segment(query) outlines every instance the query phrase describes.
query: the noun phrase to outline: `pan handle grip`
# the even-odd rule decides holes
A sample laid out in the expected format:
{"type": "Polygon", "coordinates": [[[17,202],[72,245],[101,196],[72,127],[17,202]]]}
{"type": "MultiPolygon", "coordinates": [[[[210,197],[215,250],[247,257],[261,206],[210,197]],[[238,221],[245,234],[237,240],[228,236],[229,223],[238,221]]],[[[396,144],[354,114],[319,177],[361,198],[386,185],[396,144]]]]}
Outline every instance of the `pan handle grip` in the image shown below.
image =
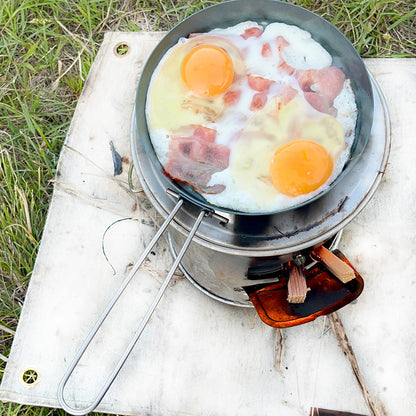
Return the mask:
{"type": "Polygon", "coordinates": [[[170,281],[180,262],[205,216],[210,215],[209,211],[201,210],[181,250],[177,256],[169,272],[152,303],[141,322],[134,336],[111,374],[104,384],[101,390],[91,405],[83,409],[76,409],[69,406],[65,400],[64,395],[64,390],[67,383],[77,365],[94,337],[112,309],[130,282],[141,265],[183,204],[183,199],[179,199],[176,205],[153,238],[139,259],[123,282],[90,332],[63,377],[58,388],[58,399],[61,406],[66,412],[72,415],[85,415],[95,409],[101,401],[105,395],[121,369],[141,335],[151,316],[158,304],[170,281]]]}

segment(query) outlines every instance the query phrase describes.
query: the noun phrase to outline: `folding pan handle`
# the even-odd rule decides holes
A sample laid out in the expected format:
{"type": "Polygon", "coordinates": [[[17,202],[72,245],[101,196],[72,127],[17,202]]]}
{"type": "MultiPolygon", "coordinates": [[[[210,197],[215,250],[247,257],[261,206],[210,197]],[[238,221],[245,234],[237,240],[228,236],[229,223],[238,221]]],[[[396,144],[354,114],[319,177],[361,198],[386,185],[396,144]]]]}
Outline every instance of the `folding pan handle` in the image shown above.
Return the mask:
{"type": "Polygon", "coordinates": [[[95,409],[101,401],[115,379],[141,335],[151,316],[157,306],[173,275],[205,216],[211,215],[210,211],[201,210],[181,250],[177,256],[169,272],[147,312],[140,324],[133,338],[128,346],[111,374],[103,386],[97,397],[89,407],[82,409],[76,409],[69,406],[66,402],[64,396],[64,390],[67,383],[77,365],[94,337],[112,309],[132,279],[139,268],[163,233],[165,231],[184,202],[183,199],[179,199],[173,210],[164,222],[139,259],[121,285],[88,335],[74,359],[60,382],[58,389],[58,399],[61,406],[67,413],[74,415],[85,415],[95,409]]]}

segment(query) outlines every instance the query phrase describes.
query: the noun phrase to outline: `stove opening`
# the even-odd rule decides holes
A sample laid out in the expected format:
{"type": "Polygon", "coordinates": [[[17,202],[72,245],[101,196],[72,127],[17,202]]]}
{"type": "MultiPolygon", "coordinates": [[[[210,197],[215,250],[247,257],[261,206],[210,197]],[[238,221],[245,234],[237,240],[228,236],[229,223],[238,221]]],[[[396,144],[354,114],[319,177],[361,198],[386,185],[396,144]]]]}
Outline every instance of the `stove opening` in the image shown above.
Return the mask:
{"type": "Polygon", "coordinates": [[[283,271],[281,263],[276,263],[276,260],[269,260],[265,259],[256,265],[254,264],[248,268],[246,276],[248,280],[254,280],[252,281],[258,280],[273,279],[276,281],[280,280],[280,277],[283,276],[283,271]]]}

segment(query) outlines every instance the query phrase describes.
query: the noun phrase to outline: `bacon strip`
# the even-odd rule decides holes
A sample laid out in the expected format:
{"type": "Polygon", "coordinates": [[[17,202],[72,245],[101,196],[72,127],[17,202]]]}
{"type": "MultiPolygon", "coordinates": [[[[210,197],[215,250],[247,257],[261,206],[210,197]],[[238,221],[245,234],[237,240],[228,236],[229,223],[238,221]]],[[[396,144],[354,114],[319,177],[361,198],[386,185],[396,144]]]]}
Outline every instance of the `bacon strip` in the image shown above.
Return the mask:
{"type": "Polygon", "coordinates": [[[207,186],[213,174],[227,168],[229,164],[230,149],[226,146],[217,144],[215,142],[216,131],[198,125],[194,130],[192,136],[186,137],[173,136],[170,141],[169,148],[169,158],[164,168],[167,174],[174,179],[188,184],[194,188],[198,192],[215,194],[221,192],[225,189],[224,185],[207,186]]]}
{"type": "Polygon", "coordinates": [[[293,75],[295,73],[296,69],[293,67],[287,64],[286,61],[283,60],[281,64],[279,65],[279,69],[289,75],[293,75]]]}
{"type": "Polygon", "coordinates": [[[239,90],[228,90],[224,95],[224,104],[227,106],[232,106],[236,104],[237,104],[240,99],[241,95],[241,91],[239,90]]]}
{"type": "Polygon", "coordinates": [[[274,82],[274,81],[261,77],[258,76],[248,75],[248,83],[250,88],[254,90],[259,92],[268,91],[270,87],[274,82]]]}
{"type": "Polygon", "coordinates": [[[299,85],[303,91],[314,92],[326,97],[331,100],[334,100],[342,90],[345,79],[345,75],[341,69],[337,67],[332,66],[330,67],[326,67],[319,70],[313,69],[302,71],[300,71],[297,77],[299,85]]]}
{"type": "Polygon", "coordinates": [[[257,38],[261,36],[263,32],[263,30],[257,27],[253,27],[245,30],[245,31],[241,36],[243,39],[247,39],[251,37],[255,37],[257,38]]]}
{"type": "Polygon", "coordinates": [[[281,84],[278,94],[278,96],[282,104],[288,104],[298,93],[298,91],[290,86],[285,84],[281,84]]]}
{"type": "Polygon", "coordinates": [[[342,90],[346,76],[340,68],[332,66],[323,68],[319,70],[314,69],[306,70],[298,70],[288,64],[283,57],[281,50],[290,45],[288,41],[282,36],[277,36],[275,41],[281,61],[278,67],[280,71],[284,72],[290,76],[294,75],[298,81],[299,86],[303,90],[305,98],[311,106],[320,112],[329,114],[335,117],[337,116],[337,111],[333,104],[335,99],[342,90]]]}
{"type": "Polygon", "coordinates": [[[313,69],[301,71],[297,71],[296,76],[299,86],[304,92],[305,99],[307,100],[312,107],[321,112],[335,116],[337,115],[337,111],[333,105],[335,99],[342,90],[346,78],[345,75],[341,69],[337,67],[332,66],[330,67],[326,67],[319,70],[313,69]]]}
{"type": "Polygon", "coordinates": [[[321,95],[317,93],[311,92],[304,92],[304,96],[310,105],[318,111],[324,113],[331,115],[335,117],[337,116],[337,111],[335,107],[333,105],[333,101],[324,96],[321,95]]]}
{"type": "Polygon", "coordinates": [[[279,55],[281,61],[278,67],[279,69],[289,75],[293,75],[295,73],[296,69],[288,64],[287,64],[282,55],[282,49],[290,45],[290,43],[282,36],[277,36],[275,40],[277,47],[279,55]]]}
{"type": "Polygon", "coordinates": [[[275,40],[276,42],[279,53],[280,53],[282,48],[289,46],[290,44],[283,36],[279,35],[280,36],[277,36],[275,40]]]}
{"type": "Polygon", "coordinates": [[[269,43],[264,43],[262,47],[261,55],[266,58],[272,56],[272,51],[271,47],[269,43]]]}
{"type": "Polygon", "coordinates": [[[250,110],[253,111],[259,110],[263,108],[265,105],[267,101],[267,91],[262,91],[264,92],[259,92],[253,95],[252,101],[250,105],[250,110]]]}
{"type": "Polygon", "coordinates": [[[203,126],[197,126],[194,131],[192,137],[199,140],[208,142],[213,143],[215,142],[216,135],[216,131],[213,129],[207,128],[203,126]]]}

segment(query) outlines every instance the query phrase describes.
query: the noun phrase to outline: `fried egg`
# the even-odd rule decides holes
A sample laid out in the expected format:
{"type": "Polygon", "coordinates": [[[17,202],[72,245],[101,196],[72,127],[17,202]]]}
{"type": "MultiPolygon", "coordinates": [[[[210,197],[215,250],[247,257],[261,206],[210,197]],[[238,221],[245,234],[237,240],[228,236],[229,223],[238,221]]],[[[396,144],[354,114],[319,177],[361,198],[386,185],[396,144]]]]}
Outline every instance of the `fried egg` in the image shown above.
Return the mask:
{"type": "MultiPolygon", "coordinates": [[[[330,88],[318,76],[332,66],[332,59],[329,53],[305,31],[297,27],[280,23],[272,23],[264,28],[253,22],[244,22],[230,28],[213,30],[203,34],[193,34],[188,39],[183,38],[164,55],[154,72],[147,92],[146,115],[150,138],[162,166],[177,166],[176,171],[166,171],[174,179],[188,183],[201,193],[209,203],[221,207],[249,213],[266,213],[284,210],[308,200],[326,189],[341,172],[346,161],[353,141],[357,112],[354,95],[348,79],[338,79],[339,88],[330,88]],[[213,134],[202,137],[200,126],[213,134]],[[214,156],[221,155],[222,163],[216,163],[214,156]],[[180,145],[171,145],[180,139],[180,145]],[[224,156],[228,162],[224,168],[224,156]]],[[[339,77],[339,70],[330,75],[339,77]]]]}

